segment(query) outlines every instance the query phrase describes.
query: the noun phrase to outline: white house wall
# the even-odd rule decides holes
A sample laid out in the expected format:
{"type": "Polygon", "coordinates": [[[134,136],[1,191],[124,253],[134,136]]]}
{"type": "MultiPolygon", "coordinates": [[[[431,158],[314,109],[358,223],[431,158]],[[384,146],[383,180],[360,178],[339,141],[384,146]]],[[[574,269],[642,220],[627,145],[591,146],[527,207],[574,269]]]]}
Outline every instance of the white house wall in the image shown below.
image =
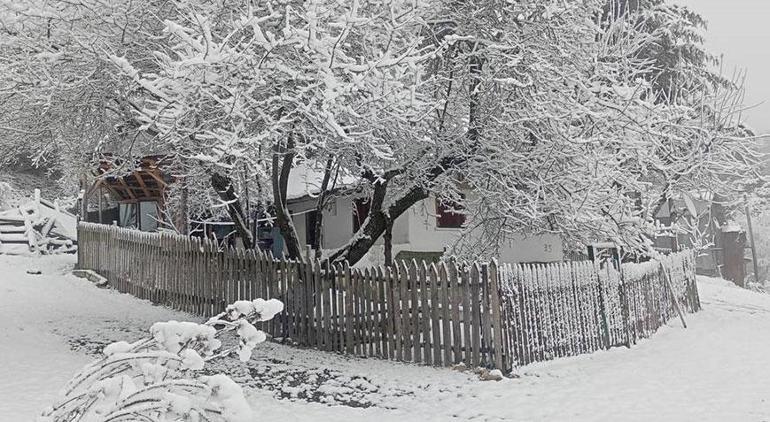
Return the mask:
{"type": "MultiPolygon", "coordinates": [[[[435,198],[431,197],[422,201],[411,208],[408,212],[410,216],[410,244],[401,249],[422,252],[442,251],[456,243],[461,233],[461,229],[443,228],[437,227],[436,208],[435,198]]],[[[564,256],[561,238],[555,234],[545,234],[541,235],[509,235],[509,239],[504,239],[501,245],[499,256],[500,262],[555,262],[562,261],[564,256]]]]}
{"type": "MultiPolygon", "coordinates": [[[[442,252],[453,247],[460,234],[460,229],[442,228],[437,227],[435,200],[432,196],[414,205],[395,221],[393,229],[393,251],[394,257],[399,251],[422,252],[442,252]]],[[[547,234],[527,236],[521,235],[512,236],[501,245],[499,260],[503,262],[554,262],[563,260],[563,249],[559,235],[547,234]]],[[[353,225],[352,221],[353,199],[349,197],[337,198],[324,212],[323,249],[336,249],[346,244],[353,235],[353,225]]],[[[306,235],[306,218],[304,212],[315,208],[315,199],[309,199],[292,202],[289,206],[291,213],[295,215],[294,221],[301,244],[307,244],[306,235]]],[[[381,237],[370,252],[362,261],[373,264],[381,263],[383,251],[381,237]]]]}
{"type": "MultiPolygon", "coordinates": [[[[353,199],[349,197],[334,198],[324,211],[323,218],[323,249],[336,249],[346,244],[351,238],[353,234],[353,199]]],[[[293,202],[289,206],[289,210],[294,216],[294,222],[301,245],[307,244],[306,231],[306,217],[304,212],[315,209],[316,203],[314,199],[307,199],[293,202]]],[[[405,214],[394,221],[393,232],[393,244],[405,244],[409,242],[409,227],[408,220],[409,216],[405,214]]],[[[378,244],[382,244],[382,239],[378,239],[378,244]]]]}

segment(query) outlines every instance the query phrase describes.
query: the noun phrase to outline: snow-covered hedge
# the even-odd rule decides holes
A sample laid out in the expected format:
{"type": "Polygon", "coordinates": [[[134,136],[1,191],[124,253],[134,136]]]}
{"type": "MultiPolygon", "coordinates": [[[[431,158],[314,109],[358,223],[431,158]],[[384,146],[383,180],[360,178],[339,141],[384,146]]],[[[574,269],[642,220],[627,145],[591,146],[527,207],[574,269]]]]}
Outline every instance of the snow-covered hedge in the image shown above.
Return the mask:
{"type": "Polygon", "coordinates": [[[150,336],[132,343],[122,341],[111,344],[104,348],[102,358],[88,365],[66,384],[57,403],[45,410],[38,420],[48,422],[195,421],[245,422],[253,420],[252,412],[239,385],[224,374],[206,375],[199,374],[209,361],[236,353],[243,362],[249,360],[254,346],[266,340],[266,334],[254,326],[255,322],[267,321],[283,310],[283,303],[275,299],[267,300],[257,299],[253,301],[238,301],[228,306],[225,311],[203,324],[173,321],[154,323],[150,329],[150,336]],[[234,332],[239,340],[237,345],[222,350],[221,336],[227,332],[234,332]]]}

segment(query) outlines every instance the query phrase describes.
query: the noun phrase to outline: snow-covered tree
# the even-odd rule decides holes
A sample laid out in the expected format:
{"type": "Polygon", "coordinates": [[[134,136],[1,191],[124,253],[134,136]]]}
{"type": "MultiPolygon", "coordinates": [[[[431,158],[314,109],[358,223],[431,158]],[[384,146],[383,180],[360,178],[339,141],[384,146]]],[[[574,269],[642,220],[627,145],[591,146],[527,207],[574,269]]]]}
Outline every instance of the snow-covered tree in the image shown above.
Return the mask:
{"type": "Polygon", "coordinates": [[[141,144],[137,142],[138,131],[131,112],[135,105],[131,88],[122,82],[104,55],[109,51],[121,51],[145,57],[153,48],[151,39],[146,36],[152,29],[156,14],[163,14],[162,2],[144,1],[104,1],[54,2],[42,0],[0,1],[0,108],[0,161],[21,160],[59,171],[63,183],[75,185],[80,177],[91,169],[99,152],[127,152],[127,156],[142,154],[141,144]]]}
{"type": "Polygon", "coordinates": [[[281,229],[290,257],[300,257],[300,244],[286,205],[287,183],[292,169],[297,161],[335,161],[348,169],[369,157],[393,160],[392,139],[404,144],[416,138],[411,129],[431,108],[415,93],[420,90],[422,64],[432,56],[435,46],[423,42],[424,25],[421,2],[395,1],[384,3],[320,1],[304,2],[231,2],[218,7],[190,1],[182,6],[178,19],[164,22],[168,47],[154,53],[158,71],[142,72],[127,58],[112,56],[114,63],[148,96],[137,116],[172,150],[185,157],[186,171],[206,173],[230,210],[230,215],[244,238],[251,240],[239,203],[232,189],[234,174],[245,166],[250,177],[269,187],[277,225],[281,229]]]}
{"type": "Polygon", "coordinates": [[[575,243],[610,239],[637,250],[647,249],[655,229],[652,219],[658,207],[678,191],[714,190],[725,194],[750,190],[756,157],[751,137],[740,121],[741,90],[707,69],[711,58],[701,47],[702,20],[690,11],[663,1],[590,0],[578,2],[520,0],[345,2],[327,0],[250,2],[154,1],[117,2],[93,0],[53,5],[43,0],[27,0],[25,8],[9,1],[3,2],[3,58],[5,102],[20,110],[4,115],[9,150],[25,142],[37,157],[59,155],[64,162],[81,160],[84,151],[100,153],[109,142],[123,156],[143,151],[173,155],[179,184],[172,202],[186,197],[197,215],[227,213],[247,245],[254,242],[245,210],[254,204],[270,212],[285,238],[290,258],[300,257],[300,245],[286,205],[289,174],[300,164],[320,168],[327,183],[317,201],[322,209],[336,174],[359,180],[349,187],[370,200],[369,213],[349,243],[322,256],[332,261],[358,262],[380,238],[388,239],[393,220],[431,195],[468,213],[468,226],[454,253],[491,257],[508,234],[553,232],[575,243]],[[68,120],[67,105],[83,103],[68,120]],[[246,189],[254,193],[249,204],[239,194],[246,189]],[[42,127],[44,136],[29,135],[42,127]]]}
{"type": "Polygon", "coordinates": [[[253,420],[253,414],[240,386],[224,374],[204,375],[200,373],[208,362],[235,354],[244,362],[249,360],[255,346],[266,340],[266,334],[255,327],[253,323],[268,321],[283,310],[283,304],[276,299],[250,301],[238,301],[228,306],[226,311],[212,318],[204,324],[173,321],[154,323],[150,329],[150,337],[130,343],[122,341],[111,344],[104,348],[102,358],[88,365],[70,380],[63,389],[60,398],[36,420],[43,422],[135,421],[139,420],[158,421],[201,421],[248,422],[253,420]],[[237,344],[222,350],[222,339],[231,331],[238,339],[237,344]]]}

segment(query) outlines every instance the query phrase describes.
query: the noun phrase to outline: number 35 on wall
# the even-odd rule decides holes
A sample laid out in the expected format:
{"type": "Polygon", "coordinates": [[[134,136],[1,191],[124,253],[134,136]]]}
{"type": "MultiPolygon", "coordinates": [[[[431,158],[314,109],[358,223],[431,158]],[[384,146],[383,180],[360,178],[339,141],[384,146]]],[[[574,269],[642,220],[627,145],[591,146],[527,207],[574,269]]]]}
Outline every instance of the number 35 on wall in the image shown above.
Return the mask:
{"type": "Polygon", "coordinates": [[[551,253],[549,252],[553,252],[553,249],[552,244],[547,243],[545,244],[544,245],[544,252],[551,253]]]}

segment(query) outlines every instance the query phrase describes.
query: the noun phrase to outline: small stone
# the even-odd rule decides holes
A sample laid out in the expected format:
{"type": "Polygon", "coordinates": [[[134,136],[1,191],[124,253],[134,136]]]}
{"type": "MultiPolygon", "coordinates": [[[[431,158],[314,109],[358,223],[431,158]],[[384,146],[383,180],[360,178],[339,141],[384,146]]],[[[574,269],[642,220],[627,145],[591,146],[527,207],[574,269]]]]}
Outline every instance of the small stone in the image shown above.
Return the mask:
{"type": "Polygon", "coordinates": [[[482,369],[479,374],[479,378],[483,381],[500,381],[504,378],[502,372],[498,369],[491,370],[486,369],[482,369]]]}

